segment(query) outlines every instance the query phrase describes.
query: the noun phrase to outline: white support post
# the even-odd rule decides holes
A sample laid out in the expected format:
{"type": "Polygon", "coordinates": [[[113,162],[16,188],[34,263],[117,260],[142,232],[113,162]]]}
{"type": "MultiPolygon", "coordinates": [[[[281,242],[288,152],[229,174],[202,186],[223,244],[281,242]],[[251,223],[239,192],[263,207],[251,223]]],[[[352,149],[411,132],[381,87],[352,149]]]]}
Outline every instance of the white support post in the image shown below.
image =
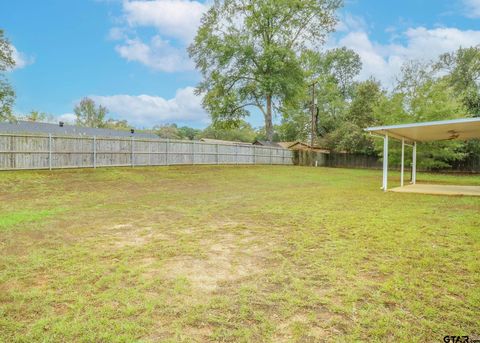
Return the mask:
{"type": "Polygon", "coordinates": [[[216,147],[216,163],[218,166],[219,162],[219,145],[217,142],[216,147]]]}
{"type": "Polygon", "coordinates": [[[93,168],[96,168],[96,136],[94,136],[93,139],[93,168]]]}
{"type": "Polygon", "coordinates": [[[416,166],[417,148],[417,144],[415,141],[413,145],[412,162],[412,184],[416,184],[416,166]]]}
{"type": "Polygon", "coordinates": [[[401,156],[401,187],[405,186],[404,185],[404,156],[405,144],[405,140],[406,139],[402,138],[401,156]]]}
{"type": "Polygon", "coordinates": [[[235,164],[239,164],[238,157],[238,144],[235,144],[235,164]]]}
{"type": "Polygon", "coordinates": [[[53,135],[49,134],[49,139],[48,143],[49,149],[49,153],[48,157],[49,163],[49,170],[53,169],[52,168],[52,136],[53,135]]]}
{"type": "Polygon", "coordinates": [[[272,153],[273,149],[271,148],[269,148],[270,152],[270,165],[272,165],[272,157],[273,151],[272,153]]]}
{"type": "Polygon", "coordinates": [[[256,145],[253,145],[253,164],[256,165],[256,145]]]}
{"type": "Polygon", "coordinates": [[[385,192],[387,191],[388,171],[388,134],[385,134],[384,139],[383,161],[383,183],[382,188],[385,192]]]}

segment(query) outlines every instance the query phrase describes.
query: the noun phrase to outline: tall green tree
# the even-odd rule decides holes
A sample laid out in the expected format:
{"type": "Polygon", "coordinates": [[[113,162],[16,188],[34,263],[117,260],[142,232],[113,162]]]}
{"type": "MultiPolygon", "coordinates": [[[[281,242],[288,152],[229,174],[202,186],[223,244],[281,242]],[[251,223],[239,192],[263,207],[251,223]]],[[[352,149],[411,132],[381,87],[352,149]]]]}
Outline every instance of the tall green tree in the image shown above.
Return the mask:
{"type": "Polygon", "coordinates": [[[381,98],[383,94],[380,83],[373,79],[369,79],[369,80],[361,82],[356,85],[352,99],[345,117],[346,121],[354,124],[361,128],[372,126],[376,122],[374,110],[381,98]]]}
{"type": "Polygon", "coordinates": [[[9,120],[15,119],[12,113],[12,108],[14,103],[15,97],[15,92],[6,78],[4,72],[11,69],[15,66],[15,62],[13,58],[13,50],[11,45],[7,38],[6,38],[2,29],[0,29],[0,121],[9,120]]]}
{"type": "Polygon", "coordinates": [[[211,115],[214,125],[235,126],[239,124],[241,119],[249,115],[248,107],[257,107],[264,116],[267,139],[273,140],[273,115],[283,107],[298,102],[298,97],[306,87],[304,73],[301,66],[301,56],[308,51],[317,49],[324,43],[326,35],[333,30],[336,23],[335,12],[341,5],[341,0],[215,0],[209,11],[205,14],[194,41],[189,48],[189,52],[203,76],[203,80],[197,87],[197,94],[204,94],[203,105],[211,115]]]}
{"type": "MultiPolygon", "coordinates": [[[[290,141],[296,140],[307,141],[311,134],[312,88],[314,83],[317,103],[316,126],[316,136],[323,137],[337,128],[343,121],[343,117],[348,108],[356,83],[354,79],[359,74],[362,65],[359,55],[352,50],[342,47],[323,52],[309,51],[303,54],[301,60],[307,82],[310,86],[303,89],[301,100],[294,106],[282,109],[282,121],[278,128],[280,139],[290,141]]],[[[320,138],[319,145],[324,144],[320,138]]]]}
{"type": "Polygon", "coordinates": [[[337,84],[341,94],[345,100],[350,97],[355,86],[354,78],[359,74],[362,68],[362,63],[359,55],[354,51],[345,47],[329,50],[322,56],[319,68],[321,70],[321,74],[337,84]]]}
{"type": "Polygon", "coordinates": [[[76,124],[80,126],[96,128],[100,128],[105,127],[106,123],[105,118],[108,112],[107,108],[100,105],[96,106],[95,102],[91,99],[86,97],[80,101],[80,103],[75,106],[74,111],[76,118],[76,124]]]}
{"type": "Polygon", "coordinates": [[[373,140],[362,130],[366,127],[371,126],[376,122],[375,110],[384,95],[379,82],[372,79],[357,83],[352,91],[351,99],[348,104],[347,108],[334,129],[325,136],[325,143],[331,150],[342,151],[353,153],[374,154],[375,150],[373,140]]]}
{"type": "MultiPolygon", "coordinates": [[[[448,73],[445,78],[449,84],[453,86],[457,94],[460,94],[463,103],[471,116],[480,117],[480,44],[474,47],[462,48],[454,52],[442,55],[436,67],[448,73]]],[[[463,147],[463,151],[466,157],[474,160],[480,156],[480,140],[468,140],[463,147]]]]}
{"type": "MultiPolygon", "coordinates": [[[[385,98],[379,100],[374,110],[376,121],[380,124],[392,124],[444,120],[468,116],[468,112],[462,101],[462,98],[450,84],[448,78],[436,76],[435,70],[422,62],[411,61],[404,65],[395,90],[385,98]]],[[[423,143],[418,146],[417,154],[418,158],[418,165],[422,168],[434,170],[448,168],[456,161],[461,160],[467,156],[464,149],[465,143],[457,141],[423,143]]],[[[390,156],[391,162],[396,163],[400,161],[400,147],[397,143],[390,150],[390,156]]],[[[382,151],[382,142],[376,141],[376,149],[378,153],[382,151]]],[[[410,157],[407,153],[406,162],[410,162],[410,157]]]]}
{"type": "Polygon", "coordinates": [[[454,52],[441,55],[439,63],[436,64],[437,68],[448,72],[446,79],[454,88],[457,93],[461,95],[463,103],[471,115],[476,116],[480,116],[480,45],[467,48],[461,48],[454,52]]]}
{"type": "Polygon", "coordinates": [[[297,140],[306,142],[307,141],[311,131],[310,127],[311,123],[311,117],[308,113],[308,109],[300,109],[302,110],[291,111],[286,115],[283,116],[281,124],[277,126],[276,131],[278,134],[279,141],[297,141],[297,140]]]}

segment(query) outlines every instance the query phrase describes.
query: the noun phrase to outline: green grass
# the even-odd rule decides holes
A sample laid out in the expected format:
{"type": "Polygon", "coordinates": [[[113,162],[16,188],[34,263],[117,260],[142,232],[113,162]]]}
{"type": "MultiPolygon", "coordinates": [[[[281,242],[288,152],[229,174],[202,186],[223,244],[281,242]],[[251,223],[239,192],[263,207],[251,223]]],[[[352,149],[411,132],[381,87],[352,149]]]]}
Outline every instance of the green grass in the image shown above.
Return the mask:
{"type": "Polygon", "coordinates": [[[23,224],[27,222],[35,222],[40,221],[45,218],[54,214],[54,211],[48,210],[20,210],[22,211],[9,212],[11,213],[6,212],[2,212],[2,216],[0,219],[0,230],[7,229],[12,229],[19,226],[19,224],[23,224]]]}
{"type": "MultiPolygon", "coordinates": [[[[0,173],[0,341],[10,342],[107,341],[123,342],[140,341],[188,342],[201,341],[262,342],[354,341],[403,342],[441,341],[445,335],[479,335],[480,281],[480,198],[388,193],[380,192],[381,175],[379,171],[273,166],[185,166],[177,167],[5,172],[0,173]]],[[[418,181],[480,185],[480,176],[419,174],[418,181]]],[[[389,186],[398,185],[398,173],[392,173],[389,186]]]]}

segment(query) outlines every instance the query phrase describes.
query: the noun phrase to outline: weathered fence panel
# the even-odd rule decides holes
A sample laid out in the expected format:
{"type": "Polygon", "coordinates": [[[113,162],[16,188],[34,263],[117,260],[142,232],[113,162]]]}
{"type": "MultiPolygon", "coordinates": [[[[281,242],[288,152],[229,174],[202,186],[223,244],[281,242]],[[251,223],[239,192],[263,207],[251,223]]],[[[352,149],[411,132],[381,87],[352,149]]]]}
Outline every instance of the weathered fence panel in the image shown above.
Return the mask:
{"type": "MultiPolygon", "coordinates": [[[[293,163],[296,165],[330,167],[351,168],[374,169],[382,169],[382,163],[381,159],[375,156],[358,154],[326,153],[311,151],[293,151],[293,163]]],[[[462,173],[480,173],[480,155],[475,155],[471,156],[468,156],[465,160],[453,162],[451,166],[453,167],[435,171],[443,172],[462,173]]],[[[390,163],[390,168],[400,170],[400,164],[390,163]]],[[[423,171],[432,171],[420,168],[416,170],[423,171]]],[[[407,169],[411,167],[406,164],[407,169]]]]}
{"type": "Polygon", "coordinates": [[[141,166],[201,164],[292,164],[292,152],[286,149],[242,144],[219,144],[207,142],[163,139],[154,140],[129,138],[107,137],[52,136],[13,134],[0,134],[0,170],[33,169],[78,168],[91,168],[113,166],[141,166]]]}

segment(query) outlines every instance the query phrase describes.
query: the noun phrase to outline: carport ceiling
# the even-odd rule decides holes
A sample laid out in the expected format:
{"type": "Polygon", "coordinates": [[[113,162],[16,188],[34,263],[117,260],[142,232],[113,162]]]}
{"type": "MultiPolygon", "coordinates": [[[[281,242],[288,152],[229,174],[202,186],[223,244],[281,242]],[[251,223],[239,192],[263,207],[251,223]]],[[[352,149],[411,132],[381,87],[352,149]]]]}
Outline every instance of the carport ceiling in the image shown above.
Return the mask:
{"type": "Polygon", "coordinates": [[[404,124],[388,126],[370,127],[366,131],[382,135],[388,134],[388,136],[399,139],[403,138],[408,141],[415,142],[422,142],[448,140],[459,140],[480,139],[480,118],[467,118],[465,119],[460,119],[407,124],[404,124]]]}

